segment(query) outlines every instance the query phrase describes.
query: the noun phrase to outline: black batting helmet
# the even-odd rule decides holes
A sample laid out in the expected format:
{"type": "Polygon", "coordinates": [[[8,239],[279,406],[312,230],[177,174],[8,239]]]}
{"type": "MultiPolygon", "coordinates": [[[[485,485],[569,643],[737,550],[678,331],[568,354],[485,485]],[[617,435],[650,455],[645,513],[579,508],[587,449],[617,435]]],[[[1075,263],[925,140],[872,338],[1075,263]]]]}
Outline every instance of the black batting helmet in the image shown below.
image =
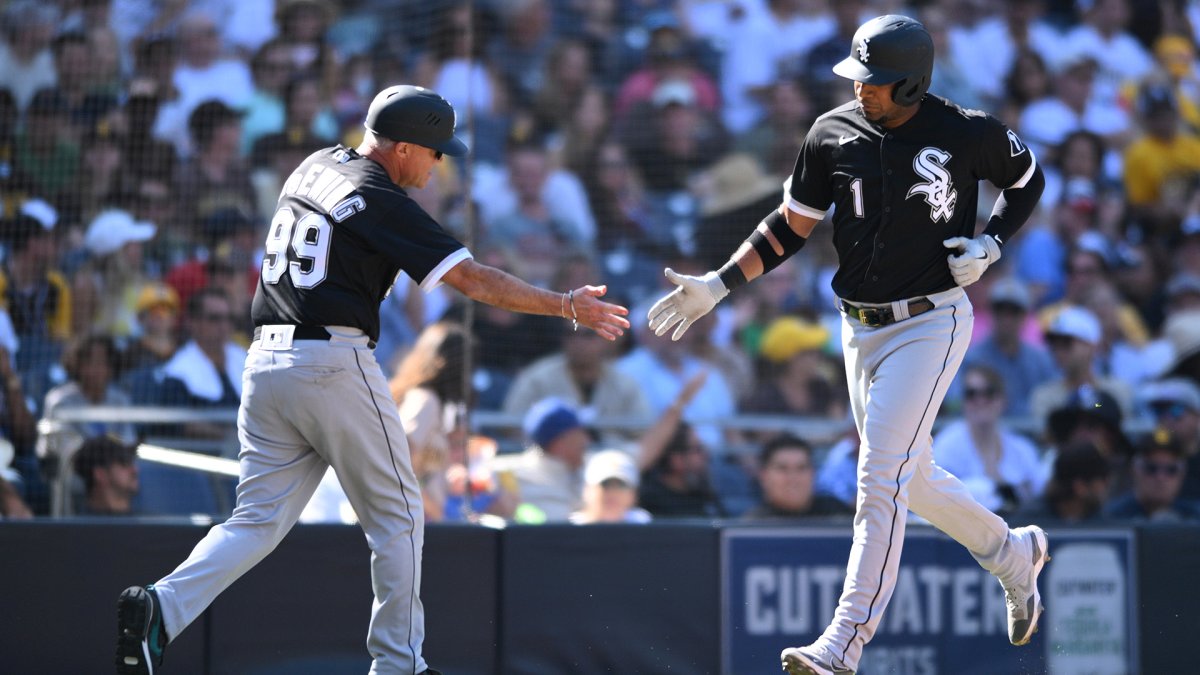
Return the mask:
{"type": "Polygon", "coordinates": [[[370,105],[364,123],[366,129],[377,135],[394,141],[412,143],[433,149],[452,156],[461,156],[467,154],[467,146],[454,134],[456,119],[455,111],[449,102],[433,91],[412,85],[399,85],[386,88],[377,94],[370,105]]]}
{"type": "Polygon", "coordinates": [[[884,15],[870,20],[859,27],[853,38],[850,55],[834,66],[833,71],[839,76],[866,84],[877,85],[896,84],[891,97],[899,105],[912,105],[922,98],[930,86],[934,57],[934,49],[931,36],[922,24],[914,19],[900,15],[884,15]]]}

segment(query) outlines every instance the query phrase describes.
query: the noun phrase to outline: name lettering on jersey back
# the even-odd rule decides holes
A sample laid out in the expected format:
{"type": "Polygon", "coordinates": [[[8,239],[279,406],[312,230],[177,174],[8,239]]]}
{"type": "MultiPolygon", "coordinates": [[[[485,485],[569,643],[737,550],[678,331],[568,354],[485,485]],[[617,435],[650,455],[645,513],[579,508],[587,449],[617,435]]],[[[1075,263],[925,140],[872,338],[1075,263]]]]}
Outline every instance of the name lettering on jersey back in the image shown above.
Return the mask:
{"type": "Polygon", "coordinates": [[[957,198],[957,191],[953,187],[952,175],[944,168],[953,155],[935,147],[925,147],[914,156],[913,165],[914,171],[928,182],[914,184],[906,194],[906,199],[918,194],[924,195],[925,201],[931,208],[930,217],[933,222],[940,220],[947,223],[952,216],[957,198]]]}
{"type": "Polygon", "coordinates": [[[356,190],[356,186],[337,170],[314,163],[305,171],[298,171],[291,174],[285,183],[281,192],[281,197],[286,195],[309,199],[320,206],[325,213],[332,213],[342,200],[356,190]]]}

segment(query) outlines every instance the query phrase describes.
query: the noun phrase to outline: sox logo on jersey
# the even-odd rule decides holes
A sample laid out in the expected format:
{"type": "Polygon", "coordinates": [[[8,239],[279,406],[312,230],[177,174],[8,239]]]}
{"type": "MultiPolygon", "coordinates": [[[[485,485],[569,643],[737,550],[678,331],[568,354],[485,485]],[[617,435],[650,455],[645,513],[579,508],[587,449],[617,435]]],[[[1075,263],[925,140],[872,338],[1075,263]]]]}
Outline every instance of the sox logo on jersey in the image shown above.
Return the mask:
{"type": "Polygon", "coordinates": [[[906,194],[906,199],[918,194],[924,195],[925,202],[931,206],[930,219],[935,222],[939,220],[946,222],[952,217],[957,198],[957,192],[953,187],[950,173],[945,169],[946,163],[952,158],[951,154],[935,147],[925,147],[914,156],[913,165],[914,171],[928,182],[914,184],[906,194]]]}

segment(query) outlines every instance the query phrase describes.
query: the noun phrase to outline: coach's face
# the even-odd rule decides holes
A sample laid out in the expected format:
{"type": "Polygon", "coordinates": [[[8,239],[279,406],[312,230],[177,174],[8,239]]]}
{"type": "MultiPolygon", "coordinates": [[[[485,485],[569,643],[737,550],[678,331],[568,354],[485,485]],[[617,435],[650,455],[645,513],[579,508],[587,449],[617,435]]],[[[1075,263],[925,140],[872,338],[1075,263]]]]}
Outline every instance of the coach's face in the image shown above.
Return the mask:
{"type": "Polygon", "coordinates": [[[441,160],[442,154],[430,148],[412,143],[397,143],[394,150],[399,155],[397,185],[403,187],[424,188],[432,176],[432,171],[435,164],[441,160]]]}

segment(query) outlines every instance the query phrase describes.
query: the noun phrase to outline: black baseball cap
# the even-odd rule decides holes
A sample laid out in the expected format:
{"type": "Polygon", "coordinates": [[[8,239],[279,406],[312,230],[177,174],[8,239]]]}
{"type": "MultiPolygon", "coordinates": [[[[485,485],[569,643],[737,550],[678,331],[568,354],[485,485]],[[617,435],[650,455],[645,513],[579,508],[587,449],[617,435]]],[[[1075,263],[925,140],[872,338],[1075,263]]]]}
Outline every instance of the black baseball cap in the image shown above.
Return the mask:
{"type": "Polygon", "coordinates": [[[365,128],[375,134],[394,141],[412,143],[433,149],[451,156],[464,156],[468,151],[466,145],[454,135],[456,117],[453,107],[443,97],[425,88],[409,85],[399,85],[387,88],[378,93],[371,103],[364,122],[365,128]]]}

